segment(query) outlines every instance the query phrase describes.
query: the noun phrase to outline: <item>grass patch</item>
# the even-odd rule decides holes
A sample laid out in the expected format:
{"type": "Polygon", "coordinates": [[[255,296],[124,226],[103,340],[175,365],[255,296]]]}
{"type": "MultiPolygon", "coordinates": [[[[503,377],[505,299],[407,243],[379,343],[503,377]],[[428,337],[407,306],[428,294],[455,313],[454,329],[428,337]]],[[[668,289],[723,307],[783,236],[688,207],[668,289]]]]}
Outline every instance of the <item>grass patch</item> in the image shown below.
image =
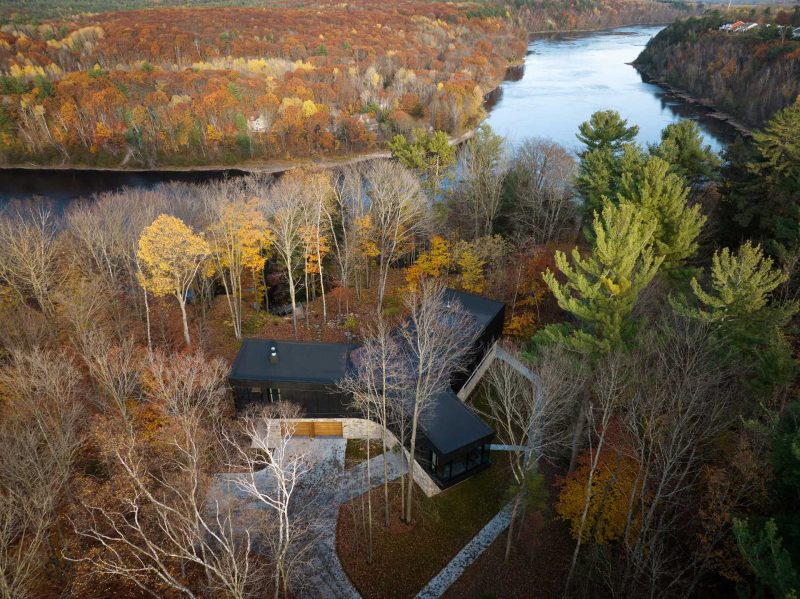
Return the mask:
{"type": "Polygon", "coordinates": [[[337,549],[344,568],[358,590],[365,598],[412,597],[455,556],[458,551],[499,511],[508,499],[507,491],[512,477],[503,454],[492,453],[493,466],[432,498],[425,497],[421,490],[415,489],[415,523],[409,527],[400,521],[400,486],[398,482],[392,483],[390,497],[391,520],[389,528],[384,528],[384,519],[383,487],[374,488],[372,498],[374,550],[372,564],[366,564],[365,495],[342,506],[337,527],[337,549]]]}
{"type": "MultiPolygon", "coordinates": [[[[360,463],[366,461],[367,457],[367,439],[347,439],[345,458],[345,468],[351,468],[360,463]]],[[[369,440],[370,454],[370,458],[374,458],[383,453],[382,443],[380,439],[369,440]]]]}

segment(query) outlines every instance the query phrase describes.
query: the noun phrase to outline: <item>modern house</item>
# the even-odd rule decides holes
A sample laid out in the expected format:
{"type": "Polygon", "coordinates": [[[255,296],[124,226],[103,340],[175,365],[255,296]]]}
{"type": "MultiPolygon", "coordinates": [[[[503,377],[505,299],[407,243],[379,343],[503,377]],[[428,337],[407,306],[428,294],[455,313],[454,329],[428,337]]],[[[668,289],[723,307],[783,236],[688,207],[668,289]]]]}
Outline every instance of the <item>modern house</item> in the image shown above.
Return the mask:
{"type": "MultiPolygon", "coordinates": [[[[357,345],[249,339],[244,340],[229,377],[238,411],[251,405],[285,400],[301,405],[306,418],[362,418],[361,414],[351,405],[351,399],[337,387],[337,383],[352,370],[358,350],[357,345]]],[[[417,461],[441,488],[451,485],[489,466],[489,448],[494,432],[485,422],[460,400],[456,394],[487,351],[502,332],[505,308],[503,303],[475,295],[449,289],[445,293],[446,302],[459,303],[472,318],[476,339],[466,372],[455,376],[449,389],[432,398],[419,426],[415,455],[417,461]]]]}

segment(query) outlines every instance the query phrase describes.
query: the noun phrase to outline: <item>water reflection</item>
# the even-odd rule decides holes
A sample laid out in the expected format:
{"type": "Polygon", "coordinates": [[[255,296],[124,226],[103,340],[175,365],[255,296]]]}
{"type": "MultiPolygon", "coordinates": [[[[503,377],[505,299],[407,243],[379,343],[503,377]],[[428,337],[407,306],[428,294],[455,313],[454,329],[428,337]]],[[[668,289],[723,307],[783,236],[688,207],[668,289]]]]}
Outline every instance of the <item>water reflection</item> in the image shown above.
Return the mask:
{"type": "Polygon", "coordinates": [[[589,118],[597,109],[614,109],[640,127],[639,142],[644,144],[657,142],[661,131],[667,124],[688,118],[697,121],[708,144],[718,151],[733,140],[736,132],[726,124],[710,118],[702,108],[689,105],[669,96],[662,88],[645,80],[630,64],[661,27],[630,27],[609,31],[586,34],[561,34],[538,37],[530,42],[521,79],[506,82],[496,92],[489,95],[486,105],[491,111],[487,121],[496,132],[508,138],[512,144],[525,138],[536,136],[550,138],[573,150],[579,146],[575,136],[579,124],[589,118]]]}

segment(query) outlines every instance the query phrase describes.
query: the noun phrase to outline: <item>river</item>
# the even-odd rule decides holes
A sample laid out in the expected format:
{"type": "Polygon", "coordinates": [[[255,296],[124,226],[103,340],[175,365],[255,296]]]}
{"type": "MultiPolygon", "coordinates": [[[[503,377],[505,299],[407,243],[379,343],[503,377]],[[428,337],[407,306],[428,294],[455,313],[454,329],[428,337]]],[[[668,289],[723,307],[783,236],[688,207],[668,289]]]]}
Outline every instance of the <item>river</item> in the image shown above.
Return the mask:
{"type": "Polygon", "coordinates": [[[580,145],[575,137],[579,124],[587,120],[597,110],[614,109],[631,123],[640,126],[638,141],[643,144],[658,142],[661,130],[668,124],[687,118],[697,121],[707,143],[717,152],[733,140],[735,133],[728,125],[708,117],[705,111],[670,97],[663,88],[646,82],[631,64],[649,41],[663,26],[637,26],[599,32],[540,36],[530,42],[522,73],[512,71],[512,80],[504,82],[490,98],[488,124],[513,145],[528,137],[549,138],[574,151],[580,145]]]}
{"type": "MultiPolygon", "coordinates": [[[[644,143],[656,142],[664,125],[690,117],[699,123],[706,141],[717,151],[732,140],[734,134],[730,127],[706,117],[701,110],[669,97],[660,86],[647,83],[629,63],[637,57],[649,39],[662,28],[657,27],[630,27],[594,33],[552,35],[531,40],[524,66],[510,70],[509,79],[490,95],[487,105],[489,112],[487,122],[513,145],[528,137],[548,137],[574,151],[578,143],[575,136],[578,126],[596,110],[615,109],[633,124],[640,125],[639,142],[644,143]]],[[[24,169],[0,169],[0,204],[12,198],[24,199],[37,195],[52,199],[63,206],[76,198],[127,187],[152,187],[161,182],[176,181],[201,181],[242,174],[238,170],[124,172],[118,171],[53,169],[49,170],[24,169]]]]}

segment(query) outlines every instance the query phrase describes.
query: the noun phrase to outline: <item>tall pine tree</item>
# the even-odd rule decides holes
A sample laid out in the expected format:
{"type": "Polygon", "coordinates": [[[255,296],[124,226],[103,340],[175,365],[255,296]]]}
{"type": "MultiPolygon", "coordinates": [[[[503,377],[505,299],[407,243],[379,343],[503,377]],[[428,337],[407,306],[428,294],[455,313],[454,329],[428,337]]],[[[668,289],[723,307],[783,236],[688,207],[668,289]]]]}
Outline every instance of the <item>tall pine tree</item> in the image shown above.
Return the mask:
{"type": "Polygon", "coordinates": [[[654,223],[653,246],[656,254],[664,257],[663,268],[672,269],[680,266],[696,252],[698,245],[696,240],[706,220],[705,216],[701,214],[699,205],[688,206],[688,189],[683,179],[675,173],[670,172],[670,164],[656,156],[652,156],[640,167],[622,175],[617,198],[620,203],[630,203],[639,208],[646,217],[654,223]]]}
{"type": "Polygon", "coordinates": [[[595,214],[593,225],[594,246],[589,256],[582,256],[577,247],[572,250],[571,262],[563,252],[555,252],[556,266],[566,280],[562,282],[550,269],[543,276],[561,308],[578,319],[577,325],[569,329],[553,327],[546,330],[549,337],[566,342],[579,352],[589,354],[602,353],[623,342],[632,330],[630,316],[640,293],[650,282],[657,272],[663,259],[655,254],[652,247],[655,226],[652,220],[643,218],[640,211],[631,204],[624,203],[619,205],[606,204],[601,214],[595,214]]]}

